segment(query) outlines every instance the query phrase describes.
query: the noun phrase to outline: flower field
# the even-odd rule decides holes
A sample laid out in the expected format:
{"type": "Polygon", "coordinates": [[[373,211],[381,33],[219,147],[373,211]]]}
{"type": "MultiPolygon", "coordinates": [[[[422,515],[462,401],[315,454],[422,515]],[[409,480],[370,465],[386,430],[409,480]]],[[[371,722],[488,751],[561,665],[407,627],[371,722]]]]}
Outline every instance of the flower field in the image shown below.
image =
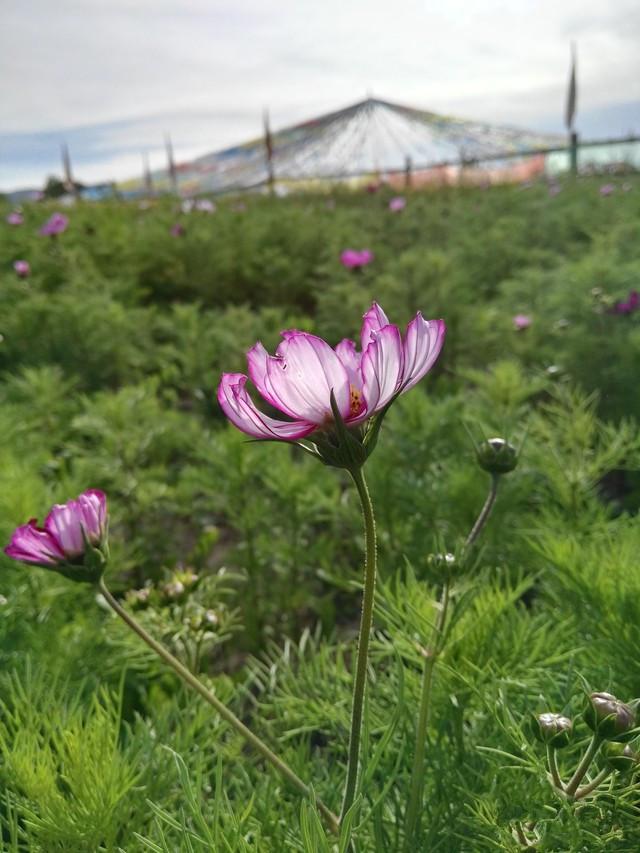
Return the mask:
{"type": "Polygon", "coordinates": [[[0,534],[6,553],[0,554],[0,849],[9,853],[174,853],[180,851],[347,853],[535,851],[637,851],[640,847],[640,699],[640,393],[640,181],[633,177],[489,188],[448,188],[399,196],[378,192],[221,200],[81,203],[66,209],[42,203],[0,208],[0,534]]]}

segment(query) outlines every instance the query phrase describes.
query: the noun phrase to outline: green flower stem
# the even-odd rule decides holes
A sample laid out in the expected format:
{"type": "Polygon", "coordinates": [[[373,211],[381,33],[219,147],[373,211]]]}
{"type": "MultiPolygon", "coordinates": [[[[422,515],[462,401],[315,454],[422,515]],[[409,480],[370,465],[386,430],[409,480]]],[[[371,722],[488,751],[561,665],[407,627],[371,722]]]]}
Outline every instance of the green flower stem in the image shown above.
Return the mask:
{"type": "Polygon", "coordinates": [[[175,673],[216,710],[223,719],[243,737],[259,754],[282,774],[288,782],[304,796],[314,801],[332,831],[337,834],[339,830],[339,820],[313,793],[309,787],[301,780],[293,770],[268,747],[176,658],[162,645],[149,635],[143,627],[124,609],[107,588],[102,577],[98,584],[99,590],[108,604],[123,621],[162,659],[173,669],[175,673]]]}
{"type": "MultiPolygon", "coordinates": [[[[405,820],[405,850],[409,853],[415,849],[414,838],[422,804],[424,784],[426,739],[430,713],[433,677],[436,660],[443,647],[443,634],[446,623],[450,594],[451,578],[444,581],[438,616],[432,634],[430,646],[426,652],[422,679],[420,705],[416,730],[416,738],[409,799],[405,820]]],[[[488,520],[496,499],[499,480],[499,475],[492,474],[489,492],[482,508],[465,542],[465,548],[469,548],[474,544],[488,520]]]]}
{"type": "Polygon", "coordinates": [[[465,542],[466,548],[470,547],[474,544],[486,523],[491,513],[496,499],[499,480],[499,475],[492,473],[490,489],[484,504],[473,527],[468,536],[465,542]]]}
{"type": "Polygon", "coordinates": [[[557,757],[556,750],[551,745],[547,745],[547,755],[549,768],[553,782],[556,788],[561,791],[565,791],[565,787],[560,776],[557,761],[557,757]]]}
{"type": "Polygon", "coordinates": [[[360,743],[364,700],[365,696],[370,633],[372,624],[377,561],[375,520],[371,500],[362,468],[356,468],[350,472],[356,486],[360,498],[364,520],[365,542],[365,561],[363,594],[353,698],[348,758],[347,775],[341,813],[341,819],[345,816],[351,807],[355,798],[360,764],[360,743]]]}
{"type": "Polygon", "coordinates": [[[604,767],[591,782],[576,791],[574,799],[578,800],[586,796],[594,791],[612,772],[612,769],[604,767]]]}
{"type": "Polygon", "coordinates": [[[424,782],[426,739],[430,713],[433,676],[435,665],[441,647],[441,639],[447,616],[451,581],[447,579],[444,584],[440,601],[438,615],[433,629],[430,648],[425,651],[425,659],[422,680],[420,705],[416,733],[416,739],[409,800],[405,821],[405,851],[413,851],[417,848],[413,844],[419,814],[422,804],[424,782]]]}
{"type": "Polygon", "coordinates": [[[565,792],[568,798],[574,798],[579,785],[588,770],[591,763],[602,743],[602,739],[598,734],[594,733],[590,743],[583,757],[570,780],[565,787],[565,792]]]}

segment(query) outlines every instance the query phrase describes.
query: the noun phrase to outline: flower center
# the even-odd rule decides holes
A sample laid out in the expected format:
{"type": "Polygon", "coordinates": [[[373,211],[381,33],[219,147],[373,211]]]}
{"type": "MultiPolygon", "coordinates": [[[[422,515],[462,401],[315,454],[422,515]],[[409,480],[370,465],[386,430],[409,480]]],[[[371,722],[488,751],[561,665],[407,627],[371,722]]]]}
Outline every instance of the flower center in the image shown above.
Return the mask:
{"type": "Polygon", "coordinates": [[[355,417],[361,413],[364,407],[364,402],[362,392],[360,391],[352,385],[350,385],[350,417],[355,417]]]}

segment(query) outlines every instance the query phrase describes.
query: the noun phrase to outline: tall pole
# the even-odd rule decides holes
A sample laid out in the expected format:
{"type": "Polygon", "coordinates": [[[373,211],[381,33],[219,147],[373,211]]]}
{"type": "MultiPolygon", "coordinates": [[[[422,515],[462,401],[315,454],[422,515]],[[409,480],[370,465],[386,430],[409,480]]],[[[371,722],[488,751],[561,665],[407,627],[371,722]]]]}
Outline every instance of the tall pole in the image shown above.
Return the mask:
{"type": "Polygon", "coordinates": [[[266,108],[263,114],[264,134],[264,138],[267,172],[267,183],[270,194],[274,194],[275,177],[273,159],[273,142],[270,127],[269,114],[266,108]]]}
{"type": "Polygon", "coordinates": [[[573,177],[577,176],[578,168],[578,136],[574,124],[577,102],[576,57],[576,47],[574,42],[571,47],[571,66],[566,106],[565,117],[565,123],[569,136],[570,158],[570,170],[573,177]]]}
{"type": "Polygon", "coordinates": [[[153,182],[149,164],[148,154],[145,152],[143,155],[143,184],[145,191],[146,197],[149,198],[153,195],[153,182]]]}
{"type": "Polygon", "coordinates": [[[78,188],[73,178],[69,149],[67,144],[63,143],[61,147],[64,181],[65,189],[69,192],[73,194],[76,199],[79,197],[78,188]]]}
{"type": "Polygon", "coordinates": [[[169,134],[166,134],[165,139],[165,145],[167,156],[169,178],[172,192],[176,195],[178,194],[178,185],[176,165],[174,159],[172,142],[169,134]]]}

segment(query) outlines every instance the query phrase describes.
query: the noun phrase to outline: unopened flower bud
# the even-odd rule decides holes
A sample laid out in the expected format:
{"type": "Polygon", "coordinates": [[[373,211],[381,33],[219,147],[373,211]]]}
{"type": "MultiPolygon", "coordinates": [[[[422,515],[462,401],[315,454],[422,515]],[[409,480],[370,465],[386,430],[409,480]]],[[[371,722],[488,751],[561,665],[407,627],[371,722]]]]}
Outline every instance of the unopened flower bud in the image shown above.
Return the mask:
{"type": "Polygon", "coordinates": [[[571,741],[573,733],[573,723],[571,719],[558,713],[546,712],[534,716],[532,723],[532,727],[533,733],[537,739],[549,746],[558,749],[568,746],[571,741]]]}
{"type": "Polygon", "coordinates": [[[595,692],[590,695],[588,704],[584,713],[584,719],[590,729],[604,739],[619,742],[629,740],[635,736],[634,728],[636,723],[636,715],[634,709],[629,705],[622,702],[611,694],[604,692],[595,692]]]}
{"type": "Polygon", "coordinates": [[[612,769],[622,773],[631,772],[640,767],[640,755],[632,749],[630,745],[616,742],[610,742],[605,744],[603,751],[603,755],[606,765],[612,769]]]}
{"type": "Polygon", "coordinates": [[[428,563],[429,567],[439,573],[450,575],[455,569],[456,563],[456,559],[455,555],[449,552],[442,552],[438,553],[433,553],[428,556],[428,563]]]}
{"type": "Polygon", "coordinates": [[[494,475],[500,475],[508,473],[512,471],[516,468],[518,460],[518,455],[514,446],[502,438],[496,437],[482,442],[477,449],[477,459],[480,466],[484,470],[494,475]]]}

